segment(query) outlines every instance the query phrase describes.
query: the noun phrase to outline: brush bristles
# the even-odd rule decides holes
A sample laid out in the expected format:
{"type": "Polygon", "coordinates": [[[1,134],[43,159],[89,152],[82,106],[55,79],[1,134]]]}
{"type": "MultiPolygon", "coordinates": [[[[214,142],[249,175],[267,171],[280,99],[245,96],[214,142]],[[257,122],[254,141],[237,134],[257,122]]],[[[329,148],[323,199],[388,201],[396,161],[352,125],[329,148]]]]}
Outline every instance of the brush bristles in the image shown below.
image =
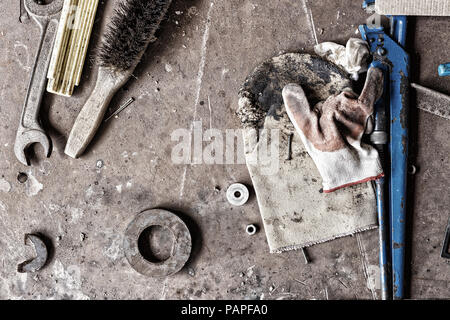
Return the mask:
{"type": "Polygon", "coordinates": [[[172,0],[121,0],[115,11],[102,42],[98,55],[98,59],[101,66],[113,68],[119,70],[127,70],[136,65],[137,61],[141,57],[141,53],[147,48],[149,42],[153,40],[155,34],[169,7],[172,0]]]}

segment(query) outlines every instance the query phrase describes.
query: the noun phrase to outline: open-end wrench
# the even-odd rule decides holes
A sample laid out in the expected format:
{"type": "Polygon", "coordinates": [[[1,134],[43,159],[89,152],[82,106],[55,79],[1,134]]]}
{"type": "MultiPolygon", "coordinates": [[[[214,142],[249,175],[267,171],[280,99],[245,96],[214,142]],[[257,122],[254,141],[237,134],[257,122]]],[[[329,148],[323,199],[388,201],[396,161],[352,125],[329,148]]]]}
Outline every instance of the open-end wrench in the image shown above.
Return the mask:
{"type": "Polygon", "coordinates": [[[39,114],[42,98],[46,89],[47,73],[51,57],[53,45],[57,30],[60,15],[63,5],[63,0],[54,0],[48,4],[41,4],[41,1],[31,0],[24,0],[24,5],[25,9],[29,15],[38,25],[41,32],[41,36],[36,58],[32,71],[30,81],[25,100],[15,141],[14,151],[17,158],[22,164],[29,165],[24,151],[33,144],[38,143],[43,146],[47,158],[50,154],[50,148],[51,142],[47,135],[40,125],[39,114]]]}

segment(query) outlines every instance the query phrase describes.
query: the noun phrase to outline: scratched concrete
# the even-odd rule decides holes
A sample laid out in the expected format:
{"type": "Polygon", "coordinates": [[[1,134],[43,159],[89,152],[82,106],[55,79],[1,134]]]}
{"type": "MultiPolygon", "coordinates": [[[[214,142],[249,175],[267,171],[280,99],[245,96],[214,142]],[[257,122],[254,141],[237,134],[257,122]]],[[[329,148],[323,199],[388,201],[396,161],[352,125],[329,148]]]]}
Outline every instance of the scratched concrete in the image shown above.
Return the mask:
{"type": "MultiPolygon", "coordinates": [[[[237,106],[237,90],[249,72],[262,61],[281,52],[310,50],[317,40],[344,42],[366,18],[358,1],[254,0],[215,1],[207,0],[174,0],[169,17],[162,26],[157,43],[149,50],[130,81],[112,101],[111,111],[133,95],[137,101],[118,117],[102,127],[92,145],[80,160],[69,159],[62,151],[73,121],[95,82],[95,63],[90,61],[85,68],[82,85],[70,99],[46,95],[42,117],[55,145],[50,159],[42,159],[39,147],[32,167],[24,167],[16,161],[13,150],[16,129],[37,44],[38,32],[32,21],[18,22],[19,5],[14,2],[3,5],[0,15],[0,121],[0,233],[0,298],[7,299],[262,299],[379,299],[377,276],[377,231],[372,231],[315,246],[308,250],[313,262],[305,266],[301,252],[269,254],[263,231],[249,239],[243,230],[247,223],[261,223],[255,197],[238,210],[225,201],[225,187],[236,181],[251,183],[245,165],[175,165],[170,160],[173,143],[169,133],[178,128],[190,129],[193,120],[202,120],[204,127],[223,129],[240,127],[234,112],[237,106]],[[129,267],[122,250],[123,232],[136,213],[150,207],[163,207],[178,212],[190,227],[194,241],[192,257],[185,268],[177,275],[162,280],[143,277],[129,267]],[[41,232],[53,240],[54,249],[48,266],[37,274],[17,274],[16,266],[34,253],[23,244],[23,235],[29,232],[41,232]],[[28,173],[28,181],[23,185],[16,180],[19,172],[28,173]],[[103,160],[103,167],[96,166],[98,160],[103,160]]],[[[450,298],[450,264],[439,257],[444,228],[449,215],[449,137],[447,121],[413,110],[411,125],[413,131],[412,158],[419,168],[410,200],[411,287],[410,298],[450,298]]],[[[422,18],[413,20],[414,37],[409,37],[414,66],[414,80],[450,94],[450,79],[437,79],[435,67],[447,59],[449,18],[422,18]]],[[[91,52],[112,9],[112,1],[102,5],[96,21],[91,52]]]]}

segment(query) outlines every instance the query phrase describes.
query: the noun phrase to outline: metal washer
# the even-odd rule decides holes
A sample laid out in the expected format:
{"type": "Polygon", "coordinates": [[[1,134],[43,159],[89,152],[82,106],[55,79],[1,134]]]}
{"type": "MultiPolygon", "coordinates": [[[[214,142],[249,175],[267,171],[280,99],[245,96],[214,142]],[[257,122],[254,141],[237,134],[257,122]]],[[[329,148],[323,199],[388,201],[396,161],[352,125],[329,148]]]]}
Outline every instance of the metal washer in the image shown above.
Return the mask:
{"type": "Polygon", "coordinates": [[[154,209],[145,211],[137,215],[133,221],[128,226],[125,232],[123,247],[126,258],[133,269],[142,274],[151,277],[165,277],[176,273],[181,270],[189,258],[192,246],[192,242],[190,233],[185,223],[176,215],[168,211],[160,209],[154,209]],[[139,251],[138,242],[140,236],[145,230],[152,226],[159,226],[164,227],[170,230],[174,237],[174,245],[171,256],[165,261],[154,263],[145,259],[139,251]]]}

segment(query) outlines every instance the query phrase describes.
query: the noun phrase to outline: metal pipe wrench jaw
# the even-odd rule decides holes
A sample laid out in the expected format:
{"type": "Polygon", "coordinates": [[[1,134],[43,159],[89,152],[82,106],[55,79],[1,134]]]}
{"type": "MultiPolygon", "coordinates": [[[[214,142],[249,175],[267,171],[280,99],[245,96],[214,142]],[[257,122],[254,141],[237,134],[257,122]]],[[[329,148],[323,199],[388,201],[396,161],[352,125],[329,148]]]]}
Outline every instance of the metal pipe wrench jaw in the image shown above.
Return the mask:
{"type": "Polygon", "coordinates": [[[50,62],[54,39],[57,31],[58,19],[63,7],[63,0],[55,0],[49,4],[39,4],[33,0],[24,0],[24,6],[26,10],[40,28],[41,34],[40,41],[31,76],[21,116],[16,138],[14,149],[15,154],[18,160],[25,165],[29,165],[25,152],[27,148],[36,143],[41,144],[44,148],[45,153],[48,158],[51,150],[51,141],[41,126],[39,119],[39,113],[43,96],[46,89],[47,73],[50,62]]]}

